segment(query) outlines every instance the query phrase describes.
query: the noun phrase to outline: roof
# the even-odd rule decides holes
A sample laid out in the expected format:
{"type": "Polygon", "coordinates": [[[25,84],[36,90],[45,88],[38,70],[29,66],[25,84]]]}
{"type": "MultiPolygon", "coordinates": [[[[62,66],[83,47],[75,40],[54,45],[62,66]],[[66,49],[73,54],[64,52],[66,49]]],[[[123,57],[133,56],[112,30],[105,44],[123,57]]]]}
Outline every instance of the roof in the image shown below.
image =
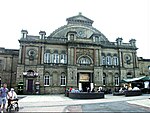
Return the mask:
{"type": "Polygon", "coordinates": [[[79,24],[84,25],[82,24],[92,26],[92,24],[94,21],[82,15],[82,13],[80,13],[76,16],[74,16],[66,19],[67,22],[68,20],[68,24],[79,24]]]}

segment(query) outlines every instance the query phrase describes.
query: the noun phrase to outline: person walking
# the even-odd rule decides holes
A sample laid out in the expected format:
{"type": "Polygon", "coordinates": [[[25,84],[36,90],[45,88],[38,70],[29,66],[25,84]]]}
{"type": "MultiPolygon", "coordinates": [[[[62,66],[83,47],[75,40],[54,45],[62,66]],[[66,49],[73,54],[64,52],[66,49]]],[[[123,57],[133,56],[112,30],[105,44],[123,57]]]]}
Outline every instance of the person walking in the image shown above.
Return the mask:
{"type": "Polygon", "coordinates": [[[7,87],[7,85],[8,84],[4,83],[2,88],[0,90],[0,112],[1,110],[1,106],[3,105],[2,109],[5,109],[5,105],[7,100],[7,93],[9,97],[8,91],[9,91],[7,87]]]}

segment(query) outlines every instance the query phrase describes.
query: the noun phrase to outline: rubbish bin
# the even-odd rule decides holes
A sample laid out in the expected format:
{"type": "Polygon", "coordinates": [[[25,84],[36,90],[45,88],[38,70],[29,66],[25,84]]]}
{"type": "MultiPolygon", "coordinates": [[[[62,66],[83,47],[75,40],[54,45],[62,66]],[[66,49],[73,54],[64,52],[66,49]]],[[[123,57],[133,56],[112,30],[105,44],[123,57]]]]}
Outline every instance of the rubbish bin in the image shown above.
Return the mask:
{"type": "Polygon", "coordinates": [[[23,82],[19,82],[18,85],[18,93],[19,95],[23,94],[23,85],[24,87],[23,82]]]}
{"type": "Polygon", "coordinates": [[[35,92],[36,94],[40,94],[40,84],[41,83],[37,82],[35,84],[35,92]]]}

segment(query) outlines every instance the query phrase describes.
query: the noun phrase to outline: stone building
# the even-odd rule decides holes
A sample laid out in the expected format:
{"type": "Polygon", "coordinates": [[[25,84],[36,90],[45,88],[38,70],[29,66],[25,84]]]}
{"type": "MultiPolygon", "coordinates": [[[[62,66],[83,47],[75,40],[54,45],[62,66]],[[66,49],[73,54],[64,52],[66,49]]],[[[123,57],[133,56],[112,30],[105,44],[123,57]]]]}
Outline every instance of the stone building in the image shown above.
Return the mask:
{"type": "Polygon", "coordinates": [[[139,68],[140,74],[141,75],[146,75],[146,76],[150,75],[150,59],[143,59],[142,57],[138,57],[139,68]]]}
{"type": "Polygon", "coordinates": [[[7,83],[7,84],[9,88],[11,87],[15,87],[16,85],[16,80],[17,66],[18,60],[19,50],[14,49],[10,49],[0,48],[0,84],[7,83]]]}
{"type": "Polygon", "coordinates": [[[123,43],[123,38],[117,38],[115,42],[110,42],[105,35],[101,33],[98,29],[94,28],[92,25],[94,21],[86,17],[79,13],[79,15],[71,17],[66,19],[67,24],[57,29],[47,36],[45,31],[40,31],[38,36],[28,35],[28,30],[21,30],[22,36],[19,41],[20,45],[19,57],[18,61],[17,72],[17,84],[22,81],[24,85],[24,93],[35,93],[37,90],[39,88],[41,94],[50,93],[64,93],[66,88],[73,87],[85,91],[87,87],[93,88],[93,87],[97,89],[100,85],[106,88],[111,88],[112,90],[120,85],[120,81],[124,78],[138,77],[140,72],[139,67],[137,53],[136,40],[132,39],[127,43],[123,43]],[[38,84],[40,87],[36,87],[38,84]]]}

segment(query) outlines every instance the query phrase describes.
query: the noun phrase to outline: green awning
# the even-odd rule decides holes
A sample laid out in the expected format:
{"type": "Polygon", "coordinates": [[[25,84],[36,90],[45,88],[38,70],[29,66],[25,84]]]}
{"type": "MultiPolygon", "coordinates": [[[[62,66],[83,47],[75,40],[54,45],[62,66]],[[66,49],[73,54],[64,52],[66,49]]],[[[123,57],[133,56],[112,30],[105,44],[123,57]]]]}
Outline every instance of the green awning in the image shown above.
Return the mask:
{"type": "Polygon", "coordinates": [[[143,80],[145,80],[143,79],[147,76],[143,76],[141,77],[128,79],[124,79],[120,81],[123,83],[129,83],[134,81],[143,80]]]}
{"type": "Polygon", "coordinates": [[[145,77],[140,80],[146,81],[150,81],[150,76],[145,76],[145,77]]]}

